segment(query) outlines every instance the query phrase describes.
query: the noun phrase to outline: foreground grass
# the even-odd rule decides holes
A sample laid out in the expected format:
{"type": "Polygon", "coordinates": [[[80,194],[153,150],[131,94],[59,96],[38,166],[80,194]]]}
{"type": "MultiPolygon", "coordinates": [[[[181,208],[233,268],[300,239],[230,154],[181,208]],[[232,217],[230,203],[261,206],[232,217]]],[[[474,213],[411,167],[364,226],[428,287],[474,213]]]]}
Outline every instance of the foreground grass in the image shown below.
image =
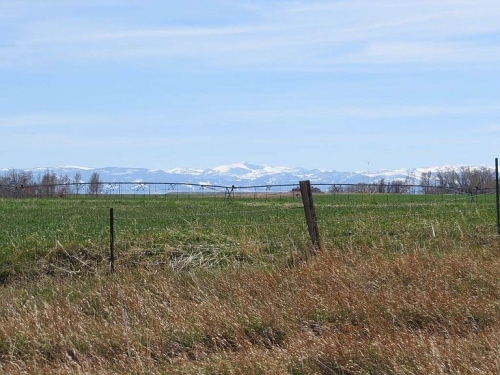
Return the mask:
{"type": "Polygon", "coordinates": [[[437,255],[427,251],[409,252],[389,257],[377,251],[326,251],[294,268],[257,269],[248,267],[220,270],[174,271],[170,269],[124,269],[113,275],[98,271],[91,277],[50,277],[30,283],[11,284],[0,288],[0,364],[0,373],[69,373],[266,374],[426,374],[435,373],[489,374],[500,373],[500,256],[497,243],[493,242],[481,248],[448,252],[437,255]]]}
{"type": "Polygon", "coordinates": [[[299,201],[241,199],[230,202],[218,200],[24,200],[0,201],[0,269],[3,274],[0,296],[0,374],[72,374],[77,373],[202,374],[500,374],[500,244],[489,199],[474,203],[454,197],[428,202],[428,197],[398,197],[399,202],[390,202],[387,196],[320,196],[316,200],[324,251],[314,256],[307,252],[308,242],[299,201]],[[115,274],[110,274],[107,265],[107,212],[111,204],[117,211],[119,257],[115,274]]]}

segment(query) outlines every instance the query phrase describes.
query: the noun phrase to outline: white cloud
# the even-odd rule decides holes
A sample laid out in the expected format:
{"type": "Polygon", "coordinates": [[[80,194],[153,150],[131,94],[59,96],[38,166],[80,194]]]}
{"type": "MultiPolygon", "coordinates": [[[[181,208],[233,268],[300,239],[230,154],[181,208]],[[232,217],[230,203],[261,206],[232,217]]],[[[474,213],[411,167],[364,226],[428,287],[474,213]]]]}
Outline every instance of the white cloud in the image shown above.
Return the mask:
{"type": "Polygon", "coordinates": [[[77,115],[54,114],[46,113],[35,113],[37,114],[1,116],[0,119],[0,129],[17,128],[15,129],[30,127],[56,127],[63,128],[69,126],[83,126],[88,127],[97,126],[101,126],[108,122],[110,118],[105,116],[77,115]]]}
{"type": "MultiPolygon", "coordinates": [[[[416,1],[395,2],[358,0],[354,1],[299,3],[287,2],[266,4],[259,2],[260,12],[254,11],[250,20],[234,20],[234,24],[198,25],[182,26],[165,24],[154,27],[145,24],[125,25],[119,19],[85,18],[65,13],[56,21],[49,16],[45,21],[27,19],[18,26],[12,23],[10,37],[4,37],[4,46],[0,53],[3,65],[7,65],[78,59],[96,60],[173,61],[186,58],[212,65],[235,66],[275,66],[311,70],[333,68],[348,64],[466,63],[479,62],[498,62],[500,55],[498,44],[500,3],[488,0],[474,1],[416,1]]],[[[99,13],[99,5],[94,5],[94,12],[99,13]]],[[[61,5],[51,7],[60,11],[61,5]]],[[[67,11],[68,5],[61,8],[67,11]]]]}
{"type": "Polygon", "coordinates": [[[354,63],[361,64],[366,63],[381,64],[385,63],[389,64],[402,63],[454,64],[467,63],[494,63],[500,61],[500,47],[495,46],[491,46],[487,48],[468,42],[454,43],[430,42],[377,42],[369,45],[361,51],[343,57],[341,61],[345,63],[354,63]]]}
{"type": "Polygon", "coordinates": [[[470,105],[451,106],[425,105],[402,105],[400,106],[385,106],[371,107],[365,106],[328,108],[324,107],[314,108],[301,108],[274,110],[258,110],[233,112],[232,114],[236,117],[268,120],[280,118],[288,119],[307,118],[321,118],[344,119],[352,118],[361,119],[377,119],[418,117],[439,116],[473,115],[500,114],[500,108],[496,105],[478,105],[474,106],[470,105]]]}
{"type": "Polygon", "coordinates": [[[489,125],[481,125],[476,127],[475,131],[480,134],[485,134],[491,136],[489,135],[495,134],[500,135],[500,124],[491,124],[489,125]]]}

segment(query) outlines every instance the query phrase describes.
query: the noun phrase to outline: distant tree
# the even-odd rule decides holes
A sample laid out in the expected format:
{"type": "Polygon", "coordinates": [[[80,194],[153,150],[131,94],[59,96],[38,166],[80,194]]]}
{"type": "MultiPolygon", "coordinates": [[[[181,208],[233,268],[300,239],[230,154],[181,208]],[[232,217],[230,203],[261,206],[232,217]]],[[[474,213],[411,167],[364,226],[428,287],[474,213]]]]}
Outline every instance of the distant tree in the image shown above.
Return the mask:
{"type": "Polygon", "coordinates": [[[74,177],[74,181],[75,185],[76,194],[79,194],[80,191],[83,186],[82,183],[83,183],[82,179],[81,174],[80,172],[76,172],[74,177]]]}
{"type": "MultiPolygon", "coordinates": [[[[301,193],[300,187],[296,187],[291,190],[291,192],[297,195],[300,195],[301,193]]],[[[316,187],[311,187],[311,192],[314,193],[322,193],[322,190],[320,188],[316,187]]]]}
{"type": "Polygon", "coordinates": [[[47,170],[42,177],[39,184],[39,191],[42,196],[51,197],[58,196],[62,197],[70,193],[70,180],[67,175],[57,176],[53,171],[47,170]]]}
{"type": "Polygon", "coordinates": [[[386,192],[386,189],[387,185],[385,179],[382,179],[378,181],[377,186],[377,193],[381,193],[381,194],[386,192]]]}
{"type": "Polygon", "coordinates": [[[438,171],[436,174],[437,186],[442,193],[451,193],[456,192],[459,187],[459,175],[457,170],[448,168],[447,169],[438,171]]]}
{"type": "Polygon", "coordinates": [[[93,195],[97,195],[102,192],[103,187],[103,183],[101,181],[98,173],[94,172],[91,176],[88,188],[89,194],[93,195]]]}
{"type": "Polygon", "coordinates": [[[426,172],[422,172],[421,174],[420,181],[420,185],[422,186],[424,195],[425,194],[429,194],[432,192],[431,183],[432,172],[430,171],[426,172]]]}
{"type": "Polygon", "coordinates": [[[58,183],[56,191],[56,194],[61,197],[65,196],[71,193],[71,184],[70,179],[67,174],[62,176],[58,178],[58,183]]]}
{"type": "Polygon", "coordinates": [[[10,180],[7,175],[4,175],[0,176],[0,197],[11,197],[12,187],[10,184],[10,180]]]}
{"type": "Polygon", "coordinates": [[[398,180],[394,180],[389,183],[387,187],[387,191],[388,193],[401,194],[409,193],[410,191],[410,187],[407,180],[403,180],[399,179],[398,180]]]}
{"type": "Polygon", "coordinates": [[[480,190],[492,188],[494,187],[495,178],[492,170],[485,167],[476,168],[466,167],[461,167],[458,171],[458,184],[462,192],[466,193],[471,194],[480,190]]]}
{"type": "Polygon", "coordinates": [[[465,167],[461,167],[457,169],[446,169],[437,172],[436,176],[437,182],[437,186],[442,193],[453,193],[460,192],[470,194],[472,194],[479,190],[488,189],[493,188],[495,179],[493,171],[485,167],[477,168],[465,167]]]}
{"type": "Polygon", "coordinates": [[[342,185],[337,185],[333,184],[328,188],[328,192],[331,193],[340,193],[344,192],[342,185]]]}
{"type": "Polygon", "coordinates": [[[52,197],[54,196],[56,192],[56,188],[58,181],[58,179],[56,175],[53,171],[47,170],[42,177],[41,181],[40,182],[40,190],[42,194],[43,195],[47,197],[52,197]]]}
{"type": "Polygon", "coordinates": [[[485,167],[482,167],[477,170],[478,176],[478,185],[479,189],[494,189],[496,185],[496,181],[495,172],[491,169],[489,169],[485,167]]]}
{"type": "Polygon", "coordinates": [[[365,183],[357,183],[359,184],[350,185],[347,187],[347,191],[350,193],[369,193],[370,191],[370,185],[369,185],[365,183]]]}
{"type": "Polygon", "coordinates": [[[37,190],[37,186],[34,181],[32,172],[28,171],[20,171],[13,169],[5,174],[2,178],[2,196],[19,197],[25,197],[34,196],[37,190]]]}

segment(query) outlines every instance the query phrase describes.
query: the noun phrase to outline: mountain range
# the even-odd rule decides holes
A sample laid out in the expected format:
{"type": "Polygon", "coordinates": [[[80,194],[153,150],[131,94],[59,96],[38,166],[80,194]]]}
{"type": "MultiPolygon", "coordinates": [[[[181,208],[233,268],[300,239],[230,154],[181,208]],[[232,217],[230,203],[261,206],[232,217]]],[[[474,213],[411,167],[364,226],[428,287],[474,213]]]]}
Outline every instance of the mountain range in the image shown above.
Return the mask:
{"type": "MultiPolygon", "coordinates": [[[[369,183],[381,180],[391,181],[409,178],[410,183],[418,183],[422,172],[459,168],[459,166],[448,166],[425,168],[372,171],[359,171],[355,172],[330,170],[283,167],[275,167],[264,165],[256,165],[244,162],[206,169],[186,168],[176,168],[167,170],[161,169],[134,168],[116,167],[94,168],[71,166],[64,166],[52,168],[36,168],[25,170],[32,172],[34,176],[42,175],[48,170],[59,176],[67,175],[73,182],[76,175],[80,173],[80,182],[88,182],[93,173],[98,173],[100,180],[106,183],[126,182],[131,183],[183,183],[212,186],[230,186],[234,185],[238,187],[297,184],[301,180],[309,180],[314,184],[346,184],[369,183]]],[[[0,174],[8,171],[0,169],[0,174]]]]}

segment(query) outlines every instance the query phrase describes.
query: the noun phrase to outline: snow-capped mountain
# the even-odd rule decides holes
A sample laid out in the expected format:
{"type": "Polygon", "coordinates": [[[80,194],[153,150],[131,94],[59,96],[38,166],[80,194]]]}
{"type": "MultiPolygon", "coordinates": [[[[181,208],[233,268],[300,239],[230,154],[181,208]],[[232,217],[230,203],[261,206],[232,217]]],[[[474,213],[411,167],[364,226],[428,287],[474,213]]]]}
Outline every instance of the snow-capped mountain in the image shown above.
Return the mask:
{"type": "MultiPolygon", "coordinates": [[[[119,167],[91,168],[71,166],[65,166],[53,168],[36,168],[28,170],[36,176],[42,175],[48,170],[59,176],[67,175],[72,180],[79,174],[82,182],[87,182],[93,173],[98,173],[101,181],[110,183],[117,182],[130,182],[145,183],[149,182],[162,183],[185,183],[224,186],[247,186],[283,184],[296,184],[301,180],[308,179],[317,184],[328,183],[351,183],[366,182],[379,176],[373,173],[368,176],[360,172],[341,172],[333,170],[326,170],[283,167],[273,167],[265,165],[255,165],[247,163],[237,163],[206,169],[187,168],[163,169],[131,168],[119,167]]],[[[391,172],[391,179],[407,177],[403,172],[399,173],[391,172]]]]}
{"type": "MultiPolygon", "coordinates": [[[[93,173],[98,173],[101,181],[107,183],[127,182],[140,183],[182,183],[224,186],[230,186],[234,185],[238,187],[252,186],[282,185],[297,184],[301,180],[310,180],[314,184],[344,184],[371,183],[384,179],[385,181],[406,180],[410,183],[418,184],[422,172],[433,172],[457,168],[461,166],[447,166],[427,168],[387,170],[377,171],[351,172],[331,170],[295,168],[280,166],[255,165],[243,162],[206,169],[186,168],[177,168],[168,170],[158,169],[116,167],[94,168],[71,166],[64,166],[53,168],[36,168],[27,170],[35,176],[42,175],[48,171],[53,172],[58,176],[68,176],[73,182],[78,173],[82,182],[88,182],[93,173]]],[[[0,169],[0,175],[9,171],[0,169]]]]}

